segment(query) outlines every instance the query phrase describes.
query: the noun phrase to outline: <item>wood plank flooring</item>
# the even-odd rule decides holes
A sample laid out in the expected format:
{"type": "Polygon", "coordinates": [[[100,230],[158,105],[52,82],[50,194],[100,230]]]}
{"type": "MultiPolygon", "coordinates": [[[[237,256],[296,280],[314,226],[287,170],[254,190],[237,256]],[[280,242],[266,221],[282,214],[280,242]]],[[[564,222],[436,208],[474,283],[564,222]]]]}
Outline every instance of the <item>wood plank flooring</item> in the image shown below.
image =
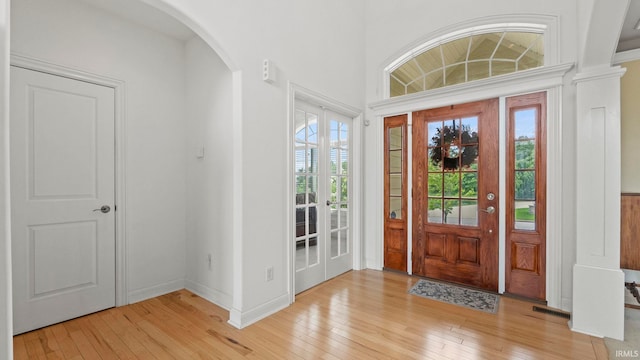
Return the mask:
{"type": "Polygon", "coordinates": [[[532,303],[501,296],[498,314],[490,314],[426,299],[406,293],[419,278],[389,272],[366,270],[349,272],[298,295],[292,306],[240,331],[227,324],[228,312],[185,290],[175,292],[135,304],[107,310],[14,337],[15,359],[253,359],[559,359],[607,359],[608,355],[603,340],[569,331],[566,319],[532,311],[532,303]]]}

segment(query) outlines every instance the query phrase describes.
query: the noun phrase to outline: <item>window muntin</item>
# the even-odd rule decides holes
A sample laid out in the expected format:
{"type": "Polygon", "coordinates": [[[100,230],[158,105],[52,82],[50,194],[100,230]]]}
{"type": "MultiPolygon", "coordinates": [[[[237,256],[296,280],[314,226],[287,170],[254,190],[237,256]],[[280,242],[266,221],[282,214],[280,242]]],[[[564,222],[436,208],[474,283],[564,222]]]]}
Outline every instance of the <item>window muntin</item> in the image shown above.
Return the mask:
{"type": "Polygon", "coordinates": [[[422,51],[407,59],[389,73],[389,91],[390,97],[400,96],[462,83],[539,67],[544,65],[544,34],[539,32],[510,31],[501,31],[474,35],[437,44],[422,51]]]}

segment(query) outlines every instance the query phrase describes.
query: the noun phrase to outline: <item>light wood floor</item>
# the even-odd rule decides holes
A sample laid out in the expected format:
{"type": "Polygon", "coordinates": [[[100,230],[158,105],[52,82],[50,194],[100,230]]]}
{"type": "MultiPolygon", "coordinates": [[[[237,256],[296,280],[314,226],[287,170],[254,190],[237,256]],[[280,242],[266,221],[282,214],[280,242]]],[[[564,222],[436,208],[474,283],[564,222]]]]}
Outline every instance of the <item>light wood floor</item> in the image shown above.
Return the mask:
{"type": "Polygon", "coordinates": [[[609,356],[602,340],[569,331],[566,319],[533,311],[531,303],[501,296],[498,314],[491,314],[425,299],[406,292],[419,278],[394,273],[367,270],[349,272],[297,296],[296,301],[292,306],[242,330],[238,330],[227,324],[228,312],[185,290],[179,291],[132,305],[108,310],[14,337],[15,359],[115,359],[119,358],[166,359],[222,358],[283,359],[605,359],[609,356]]]}

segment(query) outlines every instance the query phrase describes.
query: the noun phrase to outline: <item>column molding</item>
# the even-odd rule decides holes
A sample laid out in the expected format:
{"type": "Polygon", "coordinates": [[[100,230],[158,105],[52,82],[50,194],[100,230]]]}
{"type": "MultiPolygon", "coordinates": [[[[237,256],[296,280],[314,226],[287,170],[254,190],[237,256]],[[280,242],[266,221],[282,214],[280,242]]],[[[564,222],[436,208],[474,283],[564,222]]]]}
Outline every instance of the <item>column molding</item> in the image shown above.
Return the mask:
{"type": "Polygon", "coordinates": [[[620,175],[621,171],[620,128],[620,79],[626,70],[619,67],[602,66],[598,67],[586,68],[573,78],[576,89],[576,240],[576,263],[573,269],[573,310],[571,328],[575,331],[601,337],[605,336],[621,340],[624,338],[624,275],[619,266],[620,250],[619,236],[620,232],[620,175]]]}

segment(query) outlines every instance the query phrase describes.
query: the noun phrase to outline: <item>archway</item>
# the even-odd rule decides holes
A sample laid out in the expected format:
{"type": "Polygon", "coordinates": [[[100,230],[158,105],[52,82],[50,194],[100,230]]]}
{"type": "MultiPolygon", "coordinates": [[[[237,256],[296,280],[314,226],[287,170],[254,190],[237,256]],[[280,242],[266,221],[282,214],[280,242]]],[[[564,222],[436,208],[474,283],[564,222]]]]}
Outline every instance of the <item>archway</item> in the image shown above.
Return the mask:
{"type": "MultiPolygon", "coordinates": [[[[120,294],[116,306],[137,301],[185,286],[196,291],[209,300],[230,308],[236,292],[232,281],[234,265],[230,260],[236,248],[231,243],[211,244],[207,239],[235,239],[233,221],[226,222],[221,229],[197,226],[233,208],[236,201],[235,192],[217,191],[225,186],[232,186],[233,164],[237,153],[214,148],[221,142],[231,148],[236,146],[236,128],[239,118],[232,105],[239,101],[234,90],[239,84],[229,65],[230,61],[208,33],[186,15],[164,2],[137,3],[143,7],[148,6],[176,19],[199,36],[194,40],[177,40],[151,34],[141,28],[132,36],[124,34],[124,28],[135,28],[126,19],[88,5],[72,6],[75,0],[56,5],[52,12],[35,10],[32,2],[29,6],[14,5],[12,15],[13,51],[70,69],[106,75],[124,82],[127,90],[122,99],[122,112],[116,142],[119,161],[115,169],[118,211],[116,243],[118,254],[116,277],[120,294]],[[226,164],[224,180],[205,181],[208,172],[222,163],[226,164]],[[218,207],[204,202],[198,191],[224,198],[218,207]],[[116,23],[111,33],[105,33],[89,26],[93,19],[98,24],[116,23]],[[197,76],[195,68],[219,79],[212,85],[203,80],[211,76],[197,76]],[[40,16],[35,28],[23,20],[32,16],[40,16]],[[214,255],[213,260],[199,258],[202,251],[214,255]],[[199,217],[202,221],[186,222],[187,214],[199,217]],[[216,283],[228,284],[222,291],[214,292],[216,283]],[[180,41],[185,44],[185,54],[177,54],[180,41]],[[230,277],[216,280],[209,272],[230,277]],[[181,251],[186,252],[183,260],[177,260],[181,251]],[[39,39],[35,32],[47,35],[39,39]],[[138,49],[143,43],[149,49],[138,49]],[[211,96],[206,99],[202,98],[203,93],[211,96]],[[79,34],[74,43],[73,33],[79,34]],[[57,19],[48,13],[62,16],[57,19]],[[184,81],[185,87],[178,86],[184,81]]],[[[46,7],[46,2],[40,2],[37,6],[46,7]]]]}

